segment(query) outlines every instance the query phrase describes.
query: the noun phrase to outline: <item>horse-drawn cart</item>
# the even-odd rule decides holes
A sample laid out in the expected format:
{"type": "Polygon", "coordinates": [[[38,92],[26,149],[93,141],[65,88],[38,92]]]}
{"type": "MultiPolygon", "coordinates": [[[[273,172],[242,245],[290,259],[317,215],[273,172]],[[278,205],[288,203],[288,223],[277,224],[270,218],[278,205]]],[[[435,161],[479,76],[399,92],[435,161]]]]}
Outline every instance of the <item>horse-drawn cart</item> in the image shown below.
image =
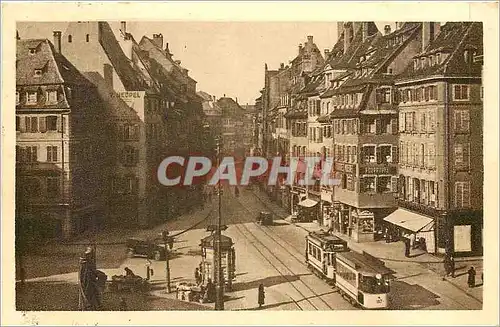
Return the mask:
{"type": "Polygon", "coordinates": [[[114,275],[109,283],[109,290],[117,292],[123,291],[136,292],[146,292],[150,290],[150,283],[145,279],[139,276],[134,276],[114,275]]]}

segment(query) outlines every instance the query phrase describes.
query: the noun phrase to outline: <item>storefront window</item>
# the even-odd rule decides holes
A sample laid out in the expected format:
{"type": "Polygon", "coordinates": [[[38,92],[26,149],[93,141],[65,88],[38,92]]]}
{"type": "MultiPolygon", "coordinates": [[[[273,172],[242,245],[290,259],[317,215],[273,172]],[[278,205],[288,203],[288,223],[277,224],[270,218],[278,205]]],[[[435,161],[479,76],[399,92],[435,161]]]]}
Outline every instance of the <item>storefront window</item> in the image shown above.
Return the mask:
{"type": "Polygon", "coordinates": [[[359,231],[363,233],[370,233],[374,232],[373,219],[371,218],[359,218],[359,231]]]}

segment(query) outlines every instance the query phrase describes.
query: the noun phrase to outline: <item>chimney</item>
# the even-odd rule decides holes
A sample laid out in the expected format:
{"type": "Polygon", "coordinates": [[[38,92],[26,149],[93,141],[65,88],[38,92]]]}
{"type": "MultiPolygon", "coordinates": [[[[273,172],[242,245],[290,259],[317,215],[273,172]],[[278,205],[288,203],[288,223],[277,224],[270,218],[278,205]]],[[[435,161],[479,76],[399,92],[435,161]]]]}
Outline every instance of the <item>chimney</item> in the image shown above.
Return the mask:
{"type": "Polygon", "coordinates": [[[391,33],[391,29],[390,25],[385,25],[384,30],[384,34],[387,35],[391,33]]]}
{"type": "Polygon", "coordinates": [[[238,98],[236,96],[235,101],[238,105],[238,98]]]}
{"type": "Polygon", "coordinates": [[[401,29],[404,24],[404,22],[396,22],[396,30],[401,29]]]}
{"type": "Polygon", "coordinates": [[[165,53],[172,55],[171,54],[169,48],[169,43],[167,42],[165,46],[165,53]]]}
{"type": "Polygon", "coordinates": [[[423,22],[422,25],[422,51],[426,48],[429,43],[432,42],[440,31],[440,23],[436,22],[423,22]]]}
{"type": "Polygon", "coordinates": [[[353,35],[352,27],[345,23],[344,26],[344,54],[346,53],[351,43],[351,39],[353,35]]]}
{"type": "Polygon", "coordinates": [[[313,36],[309,35],[310,36],[307,36],[308,43],[312,45],[313,43],[313,36]]]}
{"type": "Polygon", "coordinates": [[[127,31],[126,30],[126,23],[125,21],[121,21],[121,27],[120,29],[123,34],[124,35],[125,35],[127,31]]]}
{"type": "Polygon", "coordinates": [[[53,31],[53,41],[55,49],[55,50],[57,53],[61,53],[61,31],[53,31]]]}
{"type": "Polygon", "coordinates": [[[18,30],[16,30],[16,40],[20,40],[20,38],[18,30]]]}
{"type": "Polygon", "coordinates": [[[284,69],[284,63],[280,63],[280,69],[284,69]]]}
{"type": "Polygon", "coordinates": [[[369,24],[368,22],[363,22],[362,25],[362,41],[364,42],[367,38],[369,35],[369,30],[368,32],[369,24]]]}
{"type": "Polygon", "coordinates": [[[179,65],[181,65],[181,60],[175,60],[174,62],[179,65]]]}
{"type": "Polygon", "coordinates": [[[299,50],[299,54],[302,54],[303,47],[302,44],[299,44],[298,48],[299,50]]]}
{"type": "Polygon", "coordinates": [[[163,49],[163,38],[162,34],[153,34],[153,42],[155,45],[161,49],[163,49]]]}
{"type": "Polygon", "coordinates": [[[324,54],[326,59],[328,56],[330,51],[328,50],[330,49],[324,49],[324,54]]]}

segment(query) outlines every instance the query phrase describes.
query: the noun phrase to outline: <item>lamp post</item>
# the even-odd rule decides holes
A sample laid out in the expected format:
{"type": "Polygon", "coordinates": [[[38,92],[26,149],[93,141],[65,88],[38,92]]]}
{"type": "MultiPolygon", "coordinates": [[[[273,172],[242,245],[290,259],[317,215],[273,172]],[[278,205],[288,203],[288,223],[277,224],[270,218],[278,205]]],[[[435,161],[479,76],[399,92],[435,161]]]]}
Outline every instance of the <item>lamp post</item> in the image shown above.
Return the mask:
{"type": "MultiPolygon", "coordinates": [[[[216,291],[215,306],[215,310],[221,311],[224,310],[224,278],[222,270],[222,264],[221,241],[221,203],[222,197],[221,182],[219,177],[218,186],[218,211],[217,226],[214,239],[214,252],[215,284],[216,291]]],[[[220,143],[221,142],[220,138],[217,138],[217,167],[219,167],[220,163],[221,146],[220,143]]]]}

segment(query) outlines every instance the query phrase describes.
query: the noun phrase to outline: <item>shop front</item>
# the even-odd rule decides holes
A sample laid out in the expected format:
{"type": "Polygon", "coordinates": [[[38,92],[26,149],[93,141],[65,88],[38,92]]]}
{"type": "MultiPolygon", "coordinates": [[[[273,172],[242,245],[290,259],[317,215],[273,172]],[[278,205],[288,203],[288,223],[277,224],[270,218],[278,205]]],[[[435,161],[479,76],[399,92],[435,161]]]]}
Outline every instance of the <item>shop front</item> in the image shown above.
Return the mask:
{"type": "Polygon", "coordinates": [[[406,237],[414,240],[414,243],[429,253],[436,253],[435,230],[435,221],[433,218],[401,208],[400,208],[383,219],[386,224],[384,231],[384,237],[388,240],[396,241],[406,237]]]}
{"type": "Polygon", "coordinates": [[[321,218],[319,222],[324,226],[331,228],[333,223],[333,218],[334,214],[333,213],[333,208],[331,198],[332,200],[332,192],[322,191],[321,194],[321,203],[320,201],[321,207],[321,218]]]}
{"type": "Polygon", "coordinates": [[[295,187],[291,187],[290,192],[290,212],[291,214],[296,216],[298,213],[299,203],[307,197],[305,189],[295,187]]]}
{"type": "Polygon", "coordinates": [[[311,222],[317,220],[318,220],[319,212],[319,202],[311,199],[305,199],[298,203],[297,221],[302,222],[311,222]]]}

